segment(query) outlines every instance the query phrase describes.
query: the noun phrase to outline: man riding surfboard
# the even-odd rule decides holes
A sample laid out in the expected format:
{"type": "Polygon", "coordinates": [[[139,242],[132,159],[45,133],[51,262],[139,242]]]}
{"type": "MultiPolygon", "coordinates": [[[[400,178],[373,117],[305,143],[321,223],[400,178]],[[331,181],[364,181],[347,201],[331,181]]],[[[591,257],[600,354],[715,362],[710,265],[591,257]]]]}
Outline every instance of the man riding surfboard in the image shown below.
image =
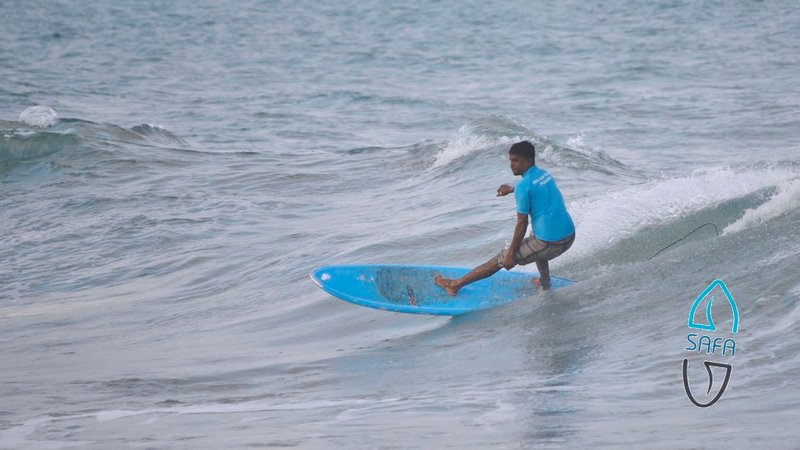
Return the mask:
{"type": "Polygon", "coordinates": [[[528,140],[513,144],[509,151],[510,166],[513,174],[523,178],[513,186],[504,183],[497,190],[497,196],[504,196],[514,192],[517,206],[517,222],[512,240],[508,248],[501,251],[493,258],[458,279],[450,279],[437,275],[433,281],[454,297],[463,286],[495,274],[502,268],[509,270],[517,265],[525,265],[535,261],[541,277],[532,280],[537,286],[549,291],[551,284],[548,261],[562,254],[570,248],[575,238],[575,226],[567,210],[561,193],[555,180],[549,172],[535,165],[535,147],[528,140]],[[525,237],[529,215],[532,220],[532,235],[525,237]]]}

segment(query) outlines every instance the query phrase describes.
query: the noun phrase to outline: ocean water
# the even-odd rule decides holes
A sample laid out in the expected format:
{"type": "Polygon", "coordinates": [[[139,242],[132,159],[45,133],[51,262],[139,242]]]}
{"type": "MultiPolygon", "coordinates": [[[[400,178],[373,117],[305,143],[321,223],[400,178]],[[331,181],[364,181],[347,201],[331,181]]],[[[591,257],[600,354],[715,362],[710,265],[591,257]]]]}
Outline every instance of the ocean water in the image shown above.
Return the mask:
{"type": "MultiPolygon", "coordinates": [[[[64,2],[2,2],[0,24],[0,449],[107,448],[669,448],[799,448],[800,387],[800,10],[790,1],[426,2],[274,1],[64,2]],[[310,270],[325,264],[378,263],[471,266],[485,261],[510,241],[515,215],[513,200],[493,195],[498,184],[512,182],[506,149],[521,138],[536,143],[538,164],[554,173],[577,225],[573,248],[551,263],[551,272],[578,283],[499,308],[455,318],[395,314],[362,308],[331,298],[307,279],[310,270]],[[687,316],[695,298],[716,278],[727,283],[741,315],[734,356],[687,351],[687,316]],[[704,359],[732,365],[730,382],[718,404],[699,409],[686,397],[681,369],[683,358],[690,359],[689,379],[696,397],[707,402],[704,359]]],[[[718,296],[712,314],[721,331],[734,319],[718,296]]]]}

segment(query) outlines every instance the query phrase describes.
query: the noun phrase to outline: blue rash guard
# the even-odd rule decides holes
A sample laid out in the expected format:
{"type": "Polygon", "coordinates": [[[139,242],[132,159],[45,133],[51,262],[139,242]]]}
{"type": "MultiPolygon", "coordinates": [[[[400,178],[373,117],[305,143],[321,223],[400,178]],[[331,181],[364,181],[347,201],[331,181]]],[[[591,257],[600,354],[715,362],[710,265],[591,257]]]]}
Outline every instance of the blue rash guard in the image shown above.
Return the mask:
{"type": "Polygon", "coordinates": [[[533,166],[523,174],[523,178],[515,186],[515,196],[518,213],[530,215],[532,220],[532,228],[537,239],[552,242],[561,240],[575,233],[575,226],[567,210],[561,193],[556,184],[555,180],[549,172],[536,166],[533,166]]]}

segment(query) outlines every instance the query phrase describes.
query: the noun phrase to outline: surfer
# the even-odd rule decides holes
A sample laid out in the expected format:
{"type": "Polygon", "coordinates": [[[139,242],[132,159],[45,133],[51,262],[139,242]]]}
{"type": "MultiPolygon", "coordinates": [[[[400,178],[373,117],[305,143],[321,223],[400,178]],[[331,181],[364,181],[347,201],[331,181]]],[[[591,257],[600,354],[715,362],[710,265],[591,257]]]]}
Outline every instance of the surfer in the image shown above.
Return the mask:
{"type": "Polygon", "coordinates": [[[551,174],[535,165],[535,146],[528,141],[522,141],[512,145],[509,151],[510,166],[513,174],[523,178],[513,186],[505,183],[497,189],[497,196],[504,196],[514,192],[517,206],[517,221],[513,237],[509,247],[501,251],[494,257],[457,280],[445,278],[440,274],[435,277],[435,283],[454,296],[465,285],[489,277],[503,268],[509,270],[517,265],[525,265],[535,261],[541,277],[532,279],[534,284],[544,290],[549,290],[551,285],[548,261],[562,254],[570,248],[575,238],[575,227],[564,203],[563,197],[551,174]],[[531,236],[525,237],[529,215],[533,223],[531,236]]]}

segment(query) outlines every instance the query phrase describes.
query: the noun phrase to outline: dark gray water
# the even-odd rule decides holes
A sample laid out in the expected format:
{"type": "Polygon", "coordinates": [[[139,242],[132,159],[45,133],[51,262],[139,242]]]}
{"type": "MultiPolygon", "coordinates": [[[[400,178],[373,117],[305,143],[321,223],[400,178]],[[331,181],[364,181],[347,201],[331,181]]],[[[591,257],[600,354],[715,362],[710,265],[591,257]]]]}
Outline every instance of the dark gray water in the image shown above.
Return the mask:
{"type": "MultiPolygon", "coordinates": [[[[0,448],[591,448],[798,448],[800,284],[800,12],[793,2],[647,2],[619,0],[595,5],[578,2],[272,2],[3,2],[0,17],[0,383],[0,448]],[[325,264],[378,263],[472,266],[493,256],[512,237],[513,201],[493,196],[498,184],[514,181],[505,161],[508,146],[523,138],[537,144],[538,164],[554,173],[578,228],[574,248],[551,264],[553,274],[577,280],[575,285],[497,309],[455,318],[413,316],[370,310],[333,299],[307,280],[311,269],[325,264]],[[695,298],[717,277],[728,285],[741,314],[734,357],[687,351],[687,316],[695,298]],[[721,400],[710,408],[696,408],[685,394],[680,367],[686,357],[695,394],[707,402],[703,359],[731,364],[731,379],[721,400]]],[[[717,296],[712,314],[720,330],[731,327],[732,314],[717,296]]]]}

